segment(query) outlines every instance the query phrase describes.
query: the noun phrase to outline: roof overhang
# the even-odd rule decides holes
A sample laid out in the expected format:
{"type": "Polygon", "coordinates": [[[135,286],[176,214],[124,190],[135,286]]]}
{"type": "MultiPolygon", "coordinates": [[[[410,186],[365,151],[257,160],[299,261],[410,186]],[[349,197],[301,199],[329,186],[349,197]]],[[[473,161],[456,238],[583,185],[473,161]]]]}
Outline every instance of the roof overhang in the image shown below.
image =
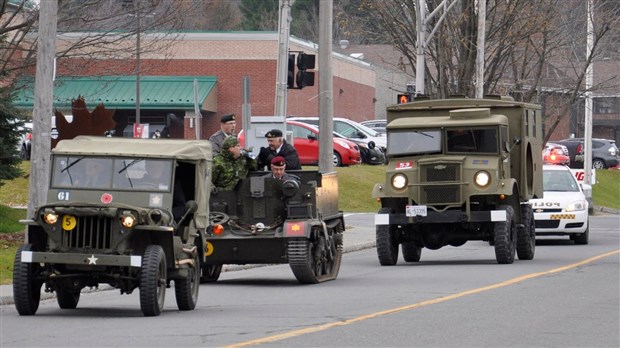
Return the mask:
{"type": "MultiPolygon", "coordinates": [[[[200,109],[213,112],[217,112],[217,97],[216,88],[217,78],[213,76],[142,76],[140,80],[140,109],[176,109],[195,110],[195,98],[200,109]]],[[[86,105],[94,107],[102,103],[108,109],[136,109],[137,82],[135,76],[105,76],[83,77],[56,77],[54,82],[53,107],[57,109],[71,109],[72,101],[81,96],[85,99],[86,105]]],[[[18,108],[31,110],[34,106],[34,77],[24,77],[19,80],[16,85],[17,94],[13,104],[18,108]]]]}

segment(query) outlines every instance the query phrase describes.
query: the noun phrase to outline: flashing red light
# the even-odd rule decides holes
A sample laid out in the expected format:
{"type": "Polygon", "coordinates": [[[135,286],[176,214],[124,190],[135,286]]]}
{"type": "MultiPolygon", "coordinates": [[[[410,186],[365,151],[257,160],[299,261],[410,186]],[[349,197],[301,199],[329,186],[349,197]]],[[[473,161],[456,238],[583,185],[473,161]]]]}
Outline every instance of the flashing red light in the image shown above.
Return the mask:
{"type": "Polygon", "coordinates": [[[221,235],[224,231],[224,227],[222,225],[218,224],[216,224],[213,228],[213,233],[216,235],[221,235]]]}

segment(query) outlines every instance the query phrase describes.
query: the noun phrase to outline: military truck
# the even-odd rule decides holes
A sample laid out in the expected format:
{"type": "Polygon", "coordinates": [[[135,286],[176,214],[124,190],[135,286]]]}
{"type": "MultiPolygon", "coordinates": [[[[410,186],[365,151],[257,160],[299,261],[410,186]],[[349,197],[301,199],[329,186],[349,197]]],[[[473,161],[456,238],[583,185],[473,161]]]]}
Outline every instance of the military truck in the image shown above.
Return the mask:
{"type": "Polygon", "coordinates": [[[209,211],[208,204],[210,190],[211,144],[207,141],[114,138],[81,136],[74,139],[60,141],[52,151],[51,164],[51,175],[46,203],[38,207],[32,219],[22,221],[27,224],[27,243],[20,248],[15,256],[13,284],[15,305],[20,315],[34,315],[38,309],[42,285],[46,292],[55,292],[59,307],[63,309],[76,309],[82,288],[107,284],[120,290],[120,294],[130,294],[138,287],[140,291],[140,309],[145,316],[158,316],[164,305],[166,288],[173,282],[178,310],[193,310],[197,303],[209,211]]]}
{"type": "Polygon", "coordinates": [[[201,280],[205,282],[213,282],[218,280],[223,264],[289,264],[294,275],[300,283],[311,284],[335,279],[339,271],[342,256],[344,224],[343,214],[338,209],[338,188],[337,173],[322,173],[310,170],[286,171],[300,179],[280,180],[272,178],[271,173],[261,172],[251,172],[250,176],[240,181],[233,190],[224,190],[212,192],[210,199],[210,212],[211,222],[207,232],[206,258],[201,280]]]}
{"type": "Polygon", "coordinates": [[[460,246],[471,240],[487,241],[494,246],[496,259],[499,264],[512,264],[516,253],[521,260],[533,260],[535,249],[534,219],[532,209],[527,203],[530,198],[542,197],[542,134],[540,105],[517,102],[508,97],[488,97],[484,99],[461,98],[438,100],[422,100],[387,107],[388,162],[385,182],[376,184],[372,194],[382,205],[375,218],[377,250],[380,265],[395,265],[398,259],[398,248],[400,244],[405,262],[419,262],[422,248],[435,250],[447,245],[460,246]]]}

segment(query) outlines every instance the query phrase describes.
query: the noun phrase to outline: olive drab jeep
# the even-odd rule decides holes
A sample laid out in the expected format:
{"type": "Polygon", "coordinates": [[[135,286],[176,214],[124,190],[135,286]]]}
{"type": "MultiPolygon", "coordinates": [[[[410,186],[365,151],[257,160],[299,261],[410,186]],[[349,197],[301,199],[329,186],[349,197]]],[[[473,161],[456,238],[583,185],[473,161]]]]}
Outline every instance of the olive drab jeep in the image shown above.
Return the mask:
{"type": "Polygon", "coordinates": [[[46,204],[36,208],[35,216],[22,222],[27,224],[27,243],[18,250],[15,260],[13,284],[15,305],[20,315],[34,315],[38,309],[42,285],[46,292],[55,292],[59,308],[76,309],[82,288],[107,284],[120,290],[121,294],[130,294],[138,287],[140,291],[140,308],[145,316],[158,316],[163,308],[166,288],[173,282],[178,308],[182,310],[193,310],[197,302],[202,264],[204,257],[205,231],[208,226],[211,159],[211,145],[208,141],[114,138],[81,136],[71,140],[62,140],[51,153],[51,174],[46,204]]]}
{"type": "Polygon", "coordinates": [[[403,259],[408,262],[419,262],[422,248],[435,250],[447,245],[460,246],[471,240],[487,241],[494,246],[496,259],[499,264],[513,264],[516,252],[521,260],[533,260],[535,248],[534,215],[528,202],[530,198],[542,197],[542,123],[540,106],[518,102],[506,97],[487,97],[487,99],[466,99],[422,100],[388,107],[387,113],[388,163],[385,182],[375,185],[372,196],[381,201],[381,207],[375,218],[378,259],[381,265],[393,265],[397,263],[399,245],[402,245],[403,259]]]}
{"type": "Polygon", "coordinates": [[[270,173],[262,172],[251,172],[249,177],[242,179],[233,190],[223,190],[212,192],[210,199],[210,218],[211,222],[206,235],[207,242],[206,257],[201,280],[205,282],[216,282],[224,264],[279,264],[288,263],[296,279],[301,283],[318,283],[335,279],[339,271],[342,256],[344,224],[343,214],[338,209],[338,188],[337,173],[321,173],[317,171],[298,170],[286,172],[297,176],[299,180],[280,180],[272,178],[270,173]]]}

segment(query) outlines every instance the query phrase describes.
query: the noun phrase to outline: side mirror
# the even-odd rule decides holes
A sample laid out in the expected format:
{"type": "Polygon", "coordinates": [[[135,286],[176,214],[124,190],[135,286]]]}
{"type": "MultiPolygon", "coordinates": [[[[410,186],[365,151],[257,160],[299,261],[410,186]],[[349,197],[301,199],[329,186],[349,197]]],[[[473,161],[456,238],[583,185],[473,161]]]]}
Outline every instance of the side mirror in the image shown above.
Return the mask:
{"type": "Polygon", "coordinates": [[[186,214],[192,214],[196,212],[198,208],[198,205],[196,201],[192,200],[186,202],[185,206],[186,214]]]}
{"type": "Polygon", "coordinates": [[[316,140],[319,138],[314,134],[308,134],[307,137],[307,139],[312,140],[316,140]]]}

